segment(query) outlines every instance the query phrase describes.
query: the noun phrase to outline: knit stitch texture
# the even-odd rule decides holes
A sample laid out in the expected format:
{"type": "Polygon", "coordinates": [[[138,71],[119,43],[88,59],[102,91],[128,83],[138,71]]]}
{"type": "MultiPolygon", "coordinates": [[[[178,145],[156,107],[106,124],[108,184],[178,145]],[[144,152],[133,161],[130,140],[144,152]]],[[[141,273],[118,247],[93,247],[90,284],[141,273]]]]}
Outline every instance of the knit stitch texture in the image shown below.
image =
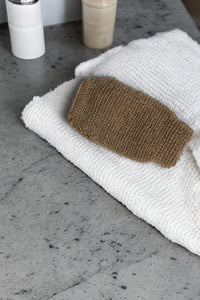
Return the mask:
{"type": "Polygon", "coordinates": [[[199,158],[200,102],[200,46],[185,33],[179,30],[175,30],[170,32],[160,33],[150,38],[134,41],[125,47],[121,46],[108,51],[97,58],[81,64],[76,70],[77,77],[73,80],[66,82],[51,92],[42,97],[36,97],[27,105],[22,114],[25,125],[46,140],[68,159],[104,188],[109,193],[125,205],[136,215],[155,227],[167,238],[187,248],[194,253],[200,255],[200,171],[198,165],[199,158]],[[137,162],[121,156],[90,141],[81,135],[67,123],[66,117],[78,87],[83,79],[91,76],[95,77],[102,76],[114,77],[128,85],[147,94],[165,104],[176,113],[179,119],[187,123],[194,131],[194,136],[191,142],[185,148],[182,155],[175,166],[171,168],[164,168],[152,162],[146,163],[137,162]]]}
{"type": "Polygon", "coordinates": [[[102,146],[128,158],[142,162],[155,162],[159,164],[163,167],[170,167],[175,165],[181,154],[185,146],[192,139],[193,130],[185,123],[179,120],[173,112],[166,106],[149,96],[143,93],[135,90],[113,78],[99,77],[101,78],[94,78],[86,79],[82,82],[74,99],[68,117],[69,124],[80,133],[90,140],[102,146]]]}

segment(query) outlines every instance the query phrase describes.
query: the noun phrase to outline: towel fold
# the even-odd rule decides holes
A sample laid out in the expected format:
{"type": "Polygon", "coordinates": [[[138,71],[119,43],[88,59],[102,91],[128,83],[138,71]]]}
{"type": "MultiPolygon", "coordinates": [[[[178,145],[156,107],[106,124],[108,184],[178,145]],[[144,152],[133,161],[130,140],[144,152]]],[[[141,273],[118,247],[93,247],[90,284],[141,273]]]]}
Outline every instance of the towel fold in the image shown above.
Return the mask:
{"type": "Polygon", "coordinates": [[[76,70],[76,78],[64,84],[42,97],[36,97],[27,105],[22,114],[25,125],[46,140],[67,158],[99,184],[109,193],[124,204],[136,215],[154,226],[165,236],[175,242],[187,248],[194,253],[200,255],[200,169],[199,148],[200,140],[200,46],[185,33],[179,30],[175,30],[170,32],[160,33],[150,38],[131,42],[126,47],[120,46],[108,51],[97,58],[81,64],[76,70]],[[175,166],[170,168],[164,168],[153,162],[145,163],[137,162],[121,156],[90,141],[81,135],[68,124],[66,118],[72,100],[82,80],[87,77],[114,77],[129,86],[145,93],[169,107],[176,114],[179,119],[189,125],[194,131],[194,136],[189,144],[185,148],[180,158],[175,166]]]}

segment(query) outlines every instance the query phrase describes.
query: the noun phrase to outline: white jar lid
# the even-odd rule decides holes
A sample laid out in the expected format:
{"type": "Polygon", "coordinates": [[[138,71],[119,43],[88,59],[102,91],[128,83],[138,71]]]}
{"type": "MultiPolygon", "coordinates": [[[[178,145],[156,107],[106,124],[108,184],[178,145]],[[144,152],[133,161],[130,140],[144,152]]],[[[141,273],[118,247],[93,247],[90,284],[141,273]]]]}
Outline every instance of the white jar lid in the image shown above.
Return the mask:
{"type": "Polygon", "coordinates": [[[35,3],[39,1],[37,0],[8,0],[11,2],[15,4],[24,5],[30,5],[35,3]]]}

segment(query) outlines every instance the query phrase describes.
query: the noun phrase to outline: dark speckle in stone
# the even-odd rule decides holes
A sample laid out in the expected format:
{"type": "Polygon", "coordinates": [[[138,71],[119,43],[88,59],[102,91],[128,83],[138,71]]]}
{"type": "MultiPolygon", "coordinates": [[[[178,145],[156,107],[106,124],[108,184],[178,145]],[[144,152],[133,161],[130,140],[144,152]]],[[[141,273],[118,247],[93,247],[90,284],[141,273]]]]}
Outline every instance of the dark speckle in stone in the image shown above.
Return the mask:
{"type": "Polygon", "coordinates": [[[78,238],[73,239],[76,241],[80,241],[80,239],[78,238]]]}
{"type": "Polygon", "coordinates": [[[112,273],[113,278],[117,276],[115,275],[118,275],[118,272],[112,272],[112,273]]]}
{"type": "Polygon", "coordinates": [[[106,232],[102,235],[110,235],[110,232],[106,232]]]}
{"type": "Polygon", "coordinates": [[[137,25],[136,24],[135,29],[141,29],[143,27],[141,25],[137,25]]]}
{"type": "Polygon", "coordinates": [[[56,68],[56,66],[54,65],[52,65],[51,68],[56,68]]]}
{"type": "Polygon", "coordinates": [[[58,249],[60,248],[51,244],[49,244],[49,248],[52,249],[58,249]]]}
{"type": "Polygon", "coordinates": [[[177,258],[171,257],[170,259],[175,261],[176,259],[177,258]]]}
{"type": "Polygon", "coordinates": [[[69,202],[65,202],[64,205],[69,205],[69,202]]]}
{"type": "Polygon", "coordinates": [[[21,295],[30,294],[31,293],[31,289],[27,290],[25,289],[23,289],[18,292],[14,293],[14,295],[21,295]]]}
{"type": "Polygon", "coordinates": [[[49,213],[51,214],[50,215],[54,214],[58,214],[60,212],[58,211],[53,211],[49,213]]]}
{"type": "Polygon", "coordinates": [[[126,290],[128,288],[124,285],[119,286],[122,288],[120,289],[126,290]]]}

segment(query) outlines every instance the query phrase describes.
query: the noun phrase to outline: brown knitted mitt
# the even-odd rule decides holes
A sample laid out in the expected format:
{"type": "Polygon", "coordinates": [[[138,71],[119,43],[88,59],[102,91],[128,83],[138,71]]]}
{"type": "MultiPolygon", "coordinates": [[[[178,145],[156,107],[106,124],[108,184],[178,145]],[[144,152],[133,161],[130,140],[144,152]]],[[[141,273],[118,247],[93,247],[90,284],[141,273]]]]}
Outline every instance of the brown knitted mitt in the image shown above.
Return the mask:
{"type": "Polygon", "coordinates": [[[141,162],[155,162],[163,166],[168,168],[175,165],[181,154],[185,146],[192,139],[193,130],[185,123],[179,120],[174,113],[169,108],[158,101],[143,93],[135,90],[113,78],[90,78],[82,82],[74,99],[68,117],[69,124],[81,134],[93,142],[128,158],[141,162]]]}

